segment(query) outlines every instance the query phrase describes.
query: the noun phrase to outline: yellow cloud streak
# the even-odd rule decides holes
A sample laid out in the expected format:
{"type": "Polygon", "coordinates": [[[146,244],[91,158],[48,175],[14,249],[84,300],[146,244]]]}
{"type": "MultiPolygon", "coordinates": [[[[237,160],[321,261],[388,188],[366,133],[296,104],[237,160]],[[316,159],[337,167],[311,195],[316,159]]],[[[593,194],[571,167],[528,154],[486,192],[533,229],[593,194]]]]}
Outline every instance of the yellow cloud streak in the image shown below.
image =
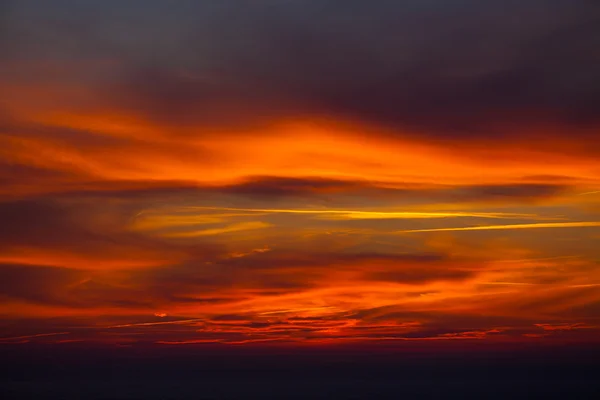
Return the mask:
{"type": "Polygon", "coordinates": [[[600,194],[600,190],[598,191],[592,191],[583,193],[579,193],[579,195],[585,195],[600,194]]]}
{"type": "Polygon", "coordinates": [[[592,221],[590,222],[575,222],[553,223],[542,223],[522,224],[500,225],[477,226],[467,227],[441,228],[410,230],[397,231],[396,233],[405,233],[428,232],[455,231],[493,230],[529,229],[552,228],[588,227],[600,227],[600,221],[592,221]]]}
{"type": "Polygon", "coordinates": [[[147,216],[140,212],[131,226],[131,228],[135,230],[150,230],[173,227],[174,226],[184,226],[208,224],[221,223],[225,222],[230,218],[234,217],[253,216],[261,215],[256,213],[233,213],[202,215],[149,215],[147,216]]]}
{"type": "Polygon", "coordinates": [[[295,209],[263,209],[241,208],[215,207],[187,207],[183,210],[194,211],[192,210],[233,211],[257,213],[266,213],[279,214],[283,213],[290,214],[301,214],[316,215],[321,219],[333,219],[337,220],[354,219],[405,219],[438,218],[473,217],[502,219],[517,218],[537,219],[541,218],[535,214],[509,213],[492,213],[480,212],[476,213],[462,212],[410,212],[388,211],[339,210],[317,210],[295,209]]]}
{"type": "Polygon", "coordinates": [[[230,225],[225,227],[219,228],[200,230],[188,231],[182,232],[166,233],[160,235],[164,237],[175,238],[189,238],[201,236],[206,236],[237,232],[241,231],[250,230],[261,229],[271,227],[272,225],[268,223],[257,221],[252,222],[248,222],[230,225]]]}

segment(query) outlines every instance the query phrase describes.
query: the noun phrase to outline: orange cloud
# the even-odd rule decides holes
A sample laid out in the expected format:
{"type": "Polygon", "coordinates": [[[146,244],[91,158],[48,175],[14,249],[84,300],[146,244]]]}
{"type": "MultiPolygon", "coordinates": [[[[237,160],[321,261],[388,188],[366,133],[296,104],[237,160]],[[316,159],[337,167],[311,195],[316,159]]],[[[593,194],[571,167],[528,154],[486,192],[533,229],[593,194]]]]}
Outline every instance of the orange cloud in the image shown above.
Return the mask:
{"type": "MultiPolygon", "coordinates": [[[[119,343],[289,345],[377,341],[507,341],[575,339],[596,341],[600,314],[598,234],[600,173],[597,131],[600,121],[591,109],[595,89],[574,76],[589,76],[573,66],[595,52],[583,38],[563,49],[563,40],[553,44],[575,61],[562,65],[538,53],[504,63],[503,55],[474,66],[471,57],[480,55],[480,43],[454,31],[455,17],[430,26],[441,40],[424,51],[419,41],[398,53],[395,41],[349,31],[326,11],[296,10],[293,25],[299,34],[264,35],[265,18],[252,12],[225,19],[198,1],[192,14],[215,22],[185,26],[183,14],[160,41],[103,32],[110,24],[99,11],[92,22],[79,8],[61,17],[67,22],[58,30],[44,13],[14,32],[18,34],[0,68],[0,334],[6,341],[57,342],[69,331],[68,341],[119,343]],[[206,24],[211,40],[192,52],[179,46],[206,24]],[[312,28],[328,25],[324,40],[314,40],[312,28]],[[346,56],[337,58],[330,48],[344,49],[346,56]]],[[[390,37],[414,38],[413,24],[394,23],[390,37]]],[[[502,13],[488,13],[480,27],[508,26],[493,19],[502,13]]],[[[531,40],[543,38],[551,31],[531,23],[531,40]]],[[[132,28],[156,36],[134,21],[132,28]]],[[[376,21],[385,16],[367,8],[376,21]]]]}

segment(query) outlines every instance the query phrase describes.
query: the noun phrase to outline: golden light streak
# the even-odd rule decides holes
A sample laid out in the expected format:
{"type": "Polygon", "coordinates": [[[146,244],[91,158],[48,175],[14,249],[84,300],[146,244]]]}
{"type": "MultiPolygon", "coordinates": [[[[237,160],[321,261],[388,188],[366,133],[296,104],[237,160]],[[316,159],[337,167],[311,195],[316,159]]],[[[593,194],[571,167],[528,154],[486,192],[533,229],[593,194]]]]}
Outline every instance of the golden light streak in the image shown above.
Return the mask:
{"type": "MultiPolygon", "coordinates": [[[[150,219],[145,226],[150,226],[154,228],[168,225],[204,223],[204,221],[217,222],[223,217],[248,216],[248,214],[191,215],[187,216],[180,215],[174,216],[168,213],[199,211],[234,211],[252,213],[252,215],[281,214],[297,214],[314,215],[321,219],[343,220],[348,219],[398,219],[449,218],[472,217],[498,219],[562,219],[562,217],[545,217],[534,214],[522,213],[476,212],[416,212],[349,210],[331,209],[322,210],[316,209],[278,209],[215,207],[192,206],[173,209],[163,210],[164,215],[149,217],[150,219]],[[153,226],[154,221],[157,226],[153,226]]],[[[142,213],[138,217],[144,218],[142,213]]]]}
{"type": "Polygon", "coordinates": [[[592,222],[576,222],[554,223],[545,223],[523,224],[501,225],[476,226],[468,227],[444,228],[421,229],[415,230],[408,230],[398,231],[395,233],[405,233],[428,232],[457,231],[493,230],[529,229],[554,228],[563,228],[586,227],[600,227],[600,221],[594,221],[592,222]]]}
{"type": "Polygon", "coordinates": [[[589,192],[581,193],[578,195],[585,195],[600,194],[600,191],[591,191],[589,192]]]}
{"type": "Polygon", "coordinates": [[[161,236],[169,238],[190,238],[204,236],[216,235],[252,230],[262,229],[272,227],[273,225],[268,223],[257,221],[249,222],[234,224],[221,228],[178,232],[163,233],[161,236]]]}
{"type": "Polygon", "coordinates": [[[177,226],[187,226],[222,223],[227,221],[231,218],[240,217],[265,215],[266,214],[254,213],[234,213],[220,214],[198,215],[171,215],[167,214],[157,215],[145,215],[142,211],[135,218],[131,228],[135,230],[152,230],[172,227],[177,226]]]}
{"type": "Polygon", "coordinates": [[[216,207],[186,207],[182,210],[218,210],[241,211],[260,213],[287,213],[291,214],[340,215],[350,218],[361,219],[401,218],[435,218],[458,217],[506,218],[539,218],[539,216],[534,214],[504,213],[488,213],[450,212],[409,212],[387,211],[340,210],[331,209],[329,210],[288,209],[262,209],[240,208],[216,207]]]}

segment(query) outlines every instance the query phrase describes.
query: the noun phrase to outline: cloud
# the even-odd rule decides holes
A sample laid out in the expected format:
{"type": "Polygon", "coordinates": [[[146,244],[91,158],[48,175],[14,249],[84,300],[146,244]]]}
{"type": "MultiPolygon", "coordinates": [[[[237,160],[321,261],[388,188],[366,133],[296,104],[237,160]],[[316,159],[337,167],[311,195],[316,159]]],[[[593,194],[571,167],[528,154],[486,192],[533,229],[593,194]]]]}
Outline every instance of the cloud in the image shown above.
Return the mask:
{"type": "Polygon", "coordinates": [[[474,226],[470,227],[444,228],[423,229],[401,231],[397,233],[425,232],[454,231],[492,230],[500,230],[523,229],[559,228],[588,227],[600,227],[600,222],[592,221],[580,221],[578,222],[568,222],[546,223],[519,224],[503,225],[474,226]]]}
{"type": "Polygon", "coordinates": [[[353,2],[340,8],[335,1],[302,0],[275,4],[270,2],[248,6],[238,1],[226,5],[181,3],[167,10],[160,4],[116,8],[112,5],[69,7],[62,3],[51,9],[40,1],[13,7],[13,21],[29,18],[38,24],[8,27],[23,54],[52,57],[59,62],[117,60],[92,77],[80,72],[69,80],[98,87],[97,98],[108,104],[115,103],[163,126],[181,129],[180,133],[190,132],[188,127],[200,125],[207,129],[193,129],[195,135],[208,135],[225,126],[242,132],[250,126],[262,126],[282,117],[314,115],[392,127],[393,136],[412,135],[444,143],[464,140],[492,142],[509,137],[521,143],[517,135],[524,135],[524,124],[530,127],[526,141],[541,148],[556,146],[546,133],[537,133],[535,128],[562,125],[579,138],[563,149],[596,154],[593,128],[598,122],[593,105],[597,99],[599,79],[592,56],[598,29],[592,16],[598,12],[592,2],[581,0],[570,2],[535,0],[524,2],[486,2],[454,0],[441,5],[411,1],[401,3],[385,1],[369,4],[353,2]],[[45,35],[54,39],[45,49],[34,40],[45,35]],[[124,32],[137,32],[135,40],[124,32]]]}
{"type": "Polygon", "coordinates": [[[110,343],[338,343],[345,340],[428,341],[459,340],[558,340],[551,331],[583,340],[597,333],[595,329],[561,329],[565,327],[597,327],[599,274],[593,228],[600,226],[593,200],[598,187],[600,73],[597,68],[598,6],[586,0],[475,1],[471,0],[344,1],[335,0],[126,2],[29,1],[7,3],[0,16],[0,286],[3,336],[17,340],[56,341],[49,333],[72,332],[67,340],[95,340],[110,343]]]}
{"type": "Polygon", "coordinates": [[[10,337],[4,337],[0,338],[0,342],[12,342],[16,341],[20,343],[22,343],[21,341],[23,340],[36,338],[43,337],[53,336],[66,335],[70,334],[70,332],[58,332],[54,333],[47,333],[31,335],[20,336],[10,337]]]}
{"type": "Polygon", "coordinates": [[[0,288],[0,296],[4,297],[4,300],[22,302],[47,306],[59,306],[71,308],[105,308],[116,307],[143,308],[150,307],[151,299],[146,296],[143,290],[133,287],[124,287],[99,276],[80,271],[67,268],[40,266],[0,264],[0,275],[2,279],[2,284],[0,288]]]}
{"type": "Polygon", "coordinates": [[[414,283],[435,281],[439,280],[443,281],[448,280],[464,280],[473,276],[473,272],[468,270],[461,270],[444,267],[437,269],[430,269],[426,270],[421,266],[411,269],[393,271],[383,271],[368,273],[366,278],[378,281],[405,283],[410,282],[414,283]]]}
{"type": "MultiPolygon", "coordinates": [[[[589,1],[577,1],[566,4],[556,1],[502,2],[451,1],[442,6],[429,7],[416,2],[363,4],[354,3],[341,9],[334,2],[294,1],[278,5],[232,6],[197,6],[196,15],[207,20],[203,28],[185,32],[182,36],[189,51],[167,64],[146,66],[141,59],[118,91],[126,100],[124,105],[166,125],[251,126],[284,115],[325,115],[391,127],[400,135],[412,130],[440,142],[463,140],[490,142],[523,134],[522,124],[537,127],[556,124],[571,128],[587,148],[573,144],[579,150],[594,153],[593,130],[585,128],[598,123],[592,105],[597,99],[598,75],[593,68],[592,51],[598,30],[590,17],[597,10],[589,1]],[[202,37],[207,31],[213,35],[210,44],[202,37]],[[539,15],[540,6],[547,11],[539,15]]],[[[555,146],[546,136],[530,131],[528,140],[540,147],[555,146]]]]}
{"type": "Polygon", "coordinates": [[[164,237],[175,238],[190,238],[195,237],[216,235],[223,234],[232,233],[251,230],[262,229],[267,228],[273,225],[264,222],[256,221],[252,222],[248,222],[236,224],[229,225],[221,228],[216,228],[200,230],[184,231],[163,234],[164,237]]]}
{"type": "Polygon", "coordinates": [[[0,264],[0,272],[1,278],[0,294],[5,298],[18,298],[39,303],[65,303],[65,299],[61,301],[61,292],[71,285],[76,284],[83,279],[85,275],[80,272],[64,268],[54,268],[0,264]]]}
{"type": "MultiPolygon", "coordinates": [[[[563,182],[509,183],[504,184],[456,185],[430,184],[415,182],[385,182],[335,179],[312,177],[293,177],[259,176],[257,177],[248,177],[242,182],[218,188],[216,190],[237,195],[255,196],[261,198],[274,198],[290,196],[309,197],[347,194],[357,196],[365,196],[379,198],[391,198],[407,200],[414,199],[426,199],[430,201],[449,202],[487,202],[492,203],[512,201],[517,202],[525,202],[555,198],[573,190],[573,185],[563,182]]],[[[529,179],[542,180],[538,176],[529,179]]]]}
{"type": "MultiPolygon", "coordinates": [[[[493,212],[451,212],[401,211],[383,210],[379,211],[363,210],[321,209],[282,209],[242,208],[199,206],[191,206],[177,209],[169,210],[176,215],[171,218],[168,214],[161,217],[166,221],[173,217],[172,225],[178,225],[177,213],[187,213],[183,215],[179,215],[180,218],[189,218],[189,223],[214,222],[219,222],[219,220],[211,220],[211,215],[218,219],[220,215],[240,216],[244,216],[275,214],[292,214],[312,216],[312,218],[330,220],[344,220],[363,219],[367,220],[371,219],[375,220],[380,219],[425,219],[471,217],[498,219],[513,218],[535,219],[542,218],[531,214],[524,214],[493,212]],[[214,211],[221,212],[233,212],[234,214],[209,214],[214,211]],[[207,213],[205,217],[192,213],[195,212],[199,213],[203,212],[207,213]]],[[[149,218],[153,218],[150,214],[149,218]]]]}
{"type": "Polygon", "coordinates": [[[241,195],[246,195],[266,197],[291,196],[306,196],[319,194],[351,192],[367,190],[377,188],[376,183],[365,182],[349,180],[340,180],[325,178],[311,177],[301,178],[266,176],[264,177],[250,177],[245,181],[237,184],[229,185],[219,189],[225,192],[241,195]]]}
{"type": "Polygon", "coordinates": [[[554,198],[559,197],[572,190],[572,186],[566,184],[532,183],[524,183],[520,184],[473,185],[463,186],[457,186],[449,188],[440,196],[453,198],[459,201],[494,202],[528,202],[554,198]]]}
{"type": "Polygon", "coordinates": [[[477,275],[477,269],[467,267],[472,263],[446,260],[441,255],[429,254],[388,255],[382,254],[350,254],[291,252],[273,251],[253,254],[245,257],[231,257],[204,263],[190,261],[184,264],[172,265],[167,268],[146,269],[138,272],[132,271],[125,282],[146,292],[153,297],[169,301],[172,305],[189,303],[196,303],[199,308],[204,303],[203,309],[216,309],[246,301],[250,308],[252,303],[268,307],[262,312],[271,312],[279,297],[282,305],[289,301],[298,310],[311,309],[315,306],[301,306],[306,301],[310,302],[313,291],[331,291],[332,300],[343,294],[367,291],[370,284],[376,292],[378,283],[415,286],[442,281],[462,281],[477,275]],[[210,303],[203,300],[214,296],[221,297],[218,302],[210,303]],[[286,296],[292,297],[285,301],[286,296]]]}
{"type": "Polygon", "coordinates": [[[116,203],[111,208],[100,202],[76,198],[70,200],[46,198],[38,198],[0,203],[0,220],[2,224],[0,231],[0,262],[75,268],[104,270],[124,268],[140,268],[167,264],[177,260],[186,259],[190,254],[200,259],[219,252],[219,246],[212,244],[210,250],[197,244],[194,249],[183,249],[146,236],[142,236],[128,230],[127,225],[132,212],[130,204],[116,203]]]}
{"type": "Polygon", "coordinates": [[[574,323],[552,324],[546,324],[542,323],[534,325],[537,326],[546,331],[561,331],[565,330],[584,329],[595,329],[599,327],[588,325],[584,323],[574,323]]]}
{"type": "MultiPolygon", "coordinates": [[[[63,167],[31,164],[26,161],[10,161],[11,156],[7,156],[7,161],[0,163],[0,180],[4,183],[6,198],[16,198],[34,195],[58,196],[68,195],[122,198],[162,198],[204,196],[225,196],[251,199],[259,202],[271,199],[312,199],[316,201],[327,202],[334,198],[348,199],[355,198],[370,199],[383,203],[395,201],[411,204],[422,202],[459,203],[469,202],[494,204],[503,203],[525,204],[552,200],[578,190],[576,186],[587,184],[574,178],[570,182],[538,183],[459,184],[430,183],[415,181],[411,182],[379,181],[335,178],[268,176],[247,176],[232,182],[213,183],[178,179],[106,179],[63,167]]],[[[85,148],[75,142],[68,144],[79,151],[85,148]]],[[[145,152],[144,147],[133,145],[136,151],[145,152]]],[[[154,157],[152,152],[147,156],[154,157]]]]}

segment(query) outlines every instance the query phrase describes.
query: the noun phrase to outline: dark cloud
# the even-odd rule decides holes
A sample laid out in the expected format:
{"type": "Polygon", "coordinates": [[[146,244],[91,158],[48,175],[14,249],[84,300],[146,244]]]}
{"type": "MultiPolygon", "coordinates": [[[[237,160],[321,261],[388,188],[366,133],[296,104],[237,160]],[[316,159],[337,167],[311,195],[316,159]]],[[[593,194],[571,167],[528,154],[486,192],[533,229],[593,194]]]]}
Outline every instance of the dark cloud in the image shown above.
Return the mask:
{"type": "Polygon", "coordinates": [[[214,304],[230,302],[236,298],[198,296],[196,292],[187,290],[211,287],[217,291],[223,290],[228,284],[218,280],[213,281],[196,279],[189,275],[184,278],[190,281],[165,280],[163,287],[158,282],[154,285],[140,279],[136,273],[128,272],[120,272],[125,276],[132,276],[131,280],[125,279],[125,284],[117,279],[104,276],[95,272],[66,268],[29,265],[0,264],[0,296],[3,301],[17,300],[27,303],[50,306],[58,305],[76,308],[88,308],[121,307],[134,310],[142,308],[151,310],[172,304],[214,304]]]}
{"type": "Polygon", "coordinates": [[[138,143],[134,140],[129,138],[106,135],[105,133],[96,131],[92,128],[88,129],[75,129],[62,126],[52,126],[36,123],[22,121],[15,118],[4,118],[4,121],[0,115],[0,138],[5,139],[15,139],[19,138],[32,139],[38,139],[64,147],[73,146],[79,148],[105,150],[116,147],[122,147],[138,143]]]}
{"type": "Polygon", "coordinates": [[[423,283],[435,281],[441,281],[464,280],[473,276],[474,275],[472,271],[464,270],[456,270],[445,267],[435,269],[429,268],[426,269],[421,266],[418,267],[388,271],[380,271],[366,274],[367,279],[389,282],[408,283],[423,283]]]}
{"type": "Polygon", "coordinates": [[[34,166],[20,163],[6,162],[0,160],[0,187],[6,188],[0,192],[5,196],[11,196],[16,192],[21,194],[26,193],[28,188],[35,192],[46,183],[50,182],[55,183],[64,183],[73,177],[72,173],[34,166]],[[36,185],[36,189],[32,188],[36,185]]]}
{"type": "Polygon", "coordinates": [[[63,292],[68,286],[76,283],[85,276],[82,272],[64,268],[50,268],[34,266],[12,265],[0,264],[0,295],[6,299],[17,299],[24,300],[40,304],[60,304],[70,305],[66,298],[62,298],[63,292]]]}
{"type": "Polygon", "coordinates": [[[83,271],[65,268],[23,265],[0,264],[0,295],[6,300],[14,300],[41,305],[62,306],[77,308],[112,307],[149,307],[151,303],[144,299],[143,292],[130,287],[121,287],[110,283],[94,280],[90,274],[83,271]]]}
{"type": "Polygon", "coordinates": [[[435,140],[470,139],[496,139],[523,134],[528,127],[538,131],[528,133],[540,147],[550,145],[540,128],[560,125],[583,142],[577,149],[596,152],[595,132],[599,122],[595,104],[600,102],[600,76],[596,49],[600,44],[600,8],[594,1],[576,0],[567,2],[556,0],[496,1],[459,0],[344,2],[343,6],[336,0],[294,0],[282,2],[266,1],[196,2],[182,1],[174,5],[158,1],[132,2],[127,5],[53,2],[52,8],[39,0],[14,4],[6,31],[13,34],[13,58],[35,55],[64,61],[83,60],[115,60],[108,68],[71,74],[96,89],[95,98],[116,104],[165,125],[182,126],[203,124],[211,129],[183,130],[195,134],[213,134],[217,127],[250,126],[286,116],[307,114],[333,116],[393,128],[394,133],[408,129],[435,140]],[[46,38],[46,46],[40,46],[40,37],[46,38]]]}
{"type": "Polygon", "coordinates": [[[249,257],[231,258],[220,262],[221,265],[228,265],[241,268],[263,269],[267,270],[280,267],[313,267],[317,268],[327,266],[350,266],[348,267],[380,263],[388,265],[395,263],[400,266],[404,264],[417,263],[433,263],[446,261],[446,257],[442,254],[426,253],[402,254],[355,253],[313,253],[303,252],[299,254],[292,252],[282,252],[272,251],[267,253],[257,254],[249,257]]]}
{"type": "Polygon", "coordinates": [[[570,307],[569,312],[571,315],[576,316],[582,318],[597,318],[598,315],[600,315],[600,300],[593,300],[595,301],[590,301],[583,304],[570,307]]]}
{"type": "MultiPolygon", "coordinates": [[[[580,314],[571,314],[575,311],[593,311],[594,305],[597,301],[598,295],[598,288],[593,286],[575,288],[564,286],[559,290],[544,293],[542,289],[537,296],[523,299],[507,299],[505,304],[509,305],[516,308],[524,313],[536,312],[557,317],[575,315],[582,315],[580,314]]],[[[594,317],[594,314],[587,314],[586,317],[594,317]]]]}
{"type": "Polygon", "coordinates": [[[316,177],[250,176],[237,183],[221,185],[203,185],[196,182],[177,181],[129,180],[97,180],[86,178],[71,183],[67,182],[71,175],[57,171],[15,164],[0,164],[0,179],[4,178],[8,184],[18,188],[18,182],[31,183],[44,179],[56,183],[65,182],[58,186],[37,186],[37,191],[53,193],[58,198],[73,196],[101,199],[112,198],[136,203],[145,199],[159,202],[166,199],[191,198],[202,196],[203,199],[216,198],[221,195],[232,195],[238,198],[261,200],[308,197],[326,199],[334,194],[340,199],[345,195],[358,197],[363,196],[373,199],[437,202],[511,202],[520,203],[556,197],[575,188],[575,182],[519,183],[480,185],[436,185],[411,182],[398,183],[391,187],[384,182],[356,180],[344,180],[316,177]]]}
{"type": "Polygon", "coordinates": [[[198,34],[211,33],[211,44],[199,36],[186,42],[189,46],[185,62],[176,69],[166,65],[148,70],[145,66],[136,67],[120,92],[126,94],[130,107],[147,114],[151,118],[178,123],[193,120],[210,124],[237,124],[239,117],[247,124],[282,113],[294,115],[303,113],[333,115],[400,129],[410,128],[436,139],[490,139],[523,133],[523,126],[564,125],[577,130],[576,134],[596,151],[593,128],[599,121],[593,104],[600,100],[600,75],[595,67],[598,62],[595,51],[600,39],[600,30],[594,21],[600,14],[599,6],[589,1],[558,2],[545,0],[489,2],[457,0],[449,2],[346,2],[342,8],[334,1],[297,1],[278,3],[265,2],[245,7],[240,4],[196,10],[208,12],[212,19],[198,34]]]}
{"type": "MultiPolygon", "coordinates": [[[[240,259],[208,262],[199,259],[178,265],[166,265],[160,268],[137,270],[122,270],[112,278],[96,272],[67,268],[26,265],[0,264],[0,293],[5,300],[17,300],[34,304],[67,306],[77,308],[123,307],[136,310],[141,308],[154,309],[179,304],[215,305],[276,294],[281,295],[302,291],[323,285],[323,280],[330,278],[331,269],[364,271],[364,280],[382,280],[410,284],[418,284],[440,280],[461,280],[469,277],[473,273],[450,269],[430,268],[440,261],[438,256],[420,255],[406,256],[314,254],[294,257],[277,256],[240,262],[240,259]],[[229,288],[235,291],[228,295],[229,288]]],[[[238,320],[237,316],[224,316],[217,320],[238,320]]]]}
{"type": "Polygon", "coordinates": [[[366,196],[372,199],[402,200],[408,202],[457,202],[512,203],[516,204],[534,202],[559,196],[573,189],[573,185],[562,183],[516,183],[481,185],[427,185],[408,182],[393,188],[389,187],[383,182],[377,182],[329,179],[310,177],[300,178],[265,177],[250,177],[245,182],[221,187],[213,187],[208,190],[219,192],[265,199],[283,197],[304,197],[308,196],[327,199],[330,194],[356,196],[366,196]]]}
{"type": "Polygon", "coordinates": [[[437,201],[444,202],[452,201],[511,202],[524,202],[532,200],[541,200],[558,196],[572,188],[572,186],[561,182],[557,183],[513,183],[489,185],[457,185],[453,186],[433,185],[427,185],[407,182],[390,189],[384,182],[376,182],[349,180],[338,180],[314,177],[296,178],[269,176],[262,177],[250,177],[244,182],[214,189],[226,193],[267,198],[291,196],[325,195],[334,193],[338,194],[365,195],[372,198],[421,199],[433,202],[437,201]]]}
{"type": "Polygon", "coordinates": [[[262,197],[295,196],[301,196],[324,193],[367,191],[376,188],[376,183],[363,182],[357,181],[348,181],[332,179],[312,177],[300,178],[266,176],[264,177],[251,177],[244,182],[234,185],[227,186],[220,189],[225,192],[240,195],[246,195],[262,197]]]}
{"type": "Polygon", "coordinates": [[[361,275],[365,281],[376,280],[416,285],[428,282],[448,280],[463,280],[475,275],[478,271],[461,269],[465,264],[457,265],[445,259],[444,255],[430,254],[388,255],[384,254],[355,254],[287,252],[272,252],[237,258],[227,258],[210,262],[190,261],[183,264],[150,270],[146,269],[140,273],[132,272],[129,279],[132,285],[136,285],[161,298],[169,298],[177,302],[182,297],[188,297],[190,301],[202,302],[205,297],[212,298],[217,293],[227,289],[254,289],[254,292],[242,291],[245,296],[269,296],[274,289],[279,294],[303,291],[325,285],[332,276],[333,269],[338,273],[353,271],[361,275]]]}
{"type": "Polygon", "coordinates": [[[536,331],[534,324],[540,320],[529,316],[519,316],[513,315],[509,316],[486,314],[474,314],[458,313],[450,311],[426,311],[416,310],[405,305],[395,305],[359,310],[347,317],[361,320],[360,324],[368,326],[390,323],[404,323],[412,321],[418,321],[420,325],[409,337],[420,337],[437,336],[444,333],[490,330],[496,328],[509,331],[516,331],[520,329],[527,331],[536,331]]]}
{"type": "Polygon", "coordinates": [[[21,259],[29,259],[33,263],[51,263],[56,267],[67,266],[72,268],[91,269],[131,268],[136,265],[143,266],[147,263],[158,266],[161,262],[166,265],[182,259],[206,260],[223,253],[223,246],[214,243],[189,246],[179,246],[131,232],[126,228],[134,213],[139,211],[139,205],[129,202],[108,204],[97,199],[65,198],[57,199],[41,197],[37,198],[0,203],[0,250],[3,256],[21,259]]]}
{"type": "Polygon", "coordinates": [[[33,245],[44,244],[55,246],[66,245],[76,240],[84,240],[93,236],[92,234],[74,220],[72,214],[68,208],[51,200],[37,199],[24,200],[0,203],[0,221],[2,221],[0,232],[1,246],[29,243],[33,245]]]}
{"type": "Polygon", "coordinates": [[[541,200],[559,196],[573,187],[565,184],[556,184],[546,183],[544,184],[508,184],[482,185],[458,186],[447,190],[447,196],[462,201],[487,201],[492,202],[497,201],[504,202],[508,202],[512,201],[519,202],[531,200],[541,200]]]}

